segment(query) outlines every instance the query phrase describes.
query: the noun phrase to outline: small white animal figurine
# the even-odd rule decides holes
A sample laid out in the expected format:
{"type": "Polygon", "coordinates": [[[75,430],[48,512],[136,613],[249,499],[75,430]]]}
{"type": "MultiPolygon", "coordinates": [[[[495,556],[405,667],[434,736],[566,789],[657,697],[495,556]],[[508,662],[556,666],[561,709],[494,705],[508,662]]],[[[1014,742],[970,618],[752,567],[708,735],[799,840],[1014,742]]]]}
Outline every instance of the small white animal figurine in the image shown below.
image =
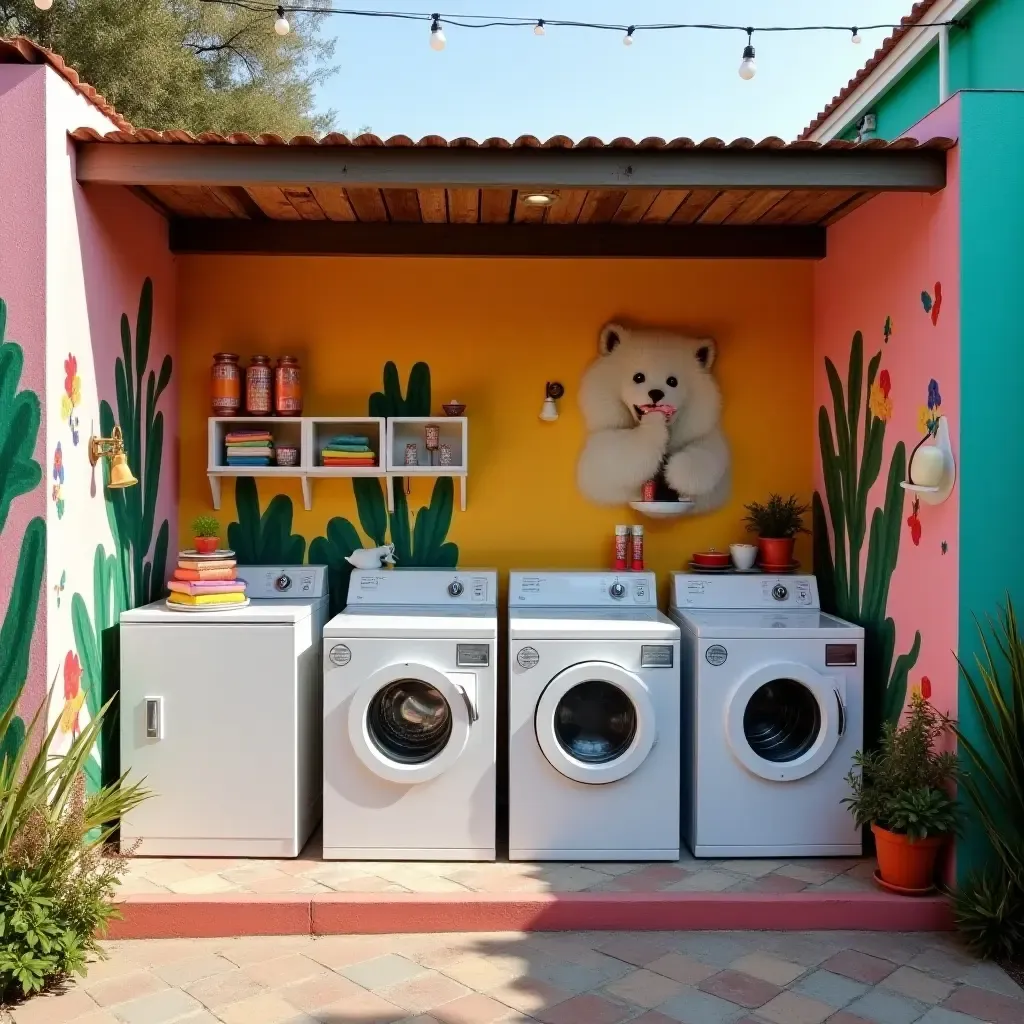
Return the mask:
{"type": "Polygon", "coordinates": [[[387,544],[371,549],[364,548],[355,550],[346,559],[353,567],[361,569],[369,569],[380,568],[384,565],[391,566],[395,565],[394,544],[387,544]]]}

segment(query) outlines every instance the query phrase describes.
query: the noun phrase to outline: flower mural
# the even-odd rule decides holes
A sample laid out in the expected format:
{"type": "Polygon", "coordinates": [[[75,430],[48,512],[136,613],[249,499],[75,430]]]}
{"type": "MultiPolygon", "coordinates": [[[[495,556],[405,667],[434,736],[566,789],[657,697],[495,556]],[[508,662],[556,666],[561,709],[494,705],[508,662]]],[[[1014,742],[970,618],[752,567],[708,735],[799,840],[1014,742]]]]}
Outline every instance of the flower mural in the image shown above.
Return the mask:
{"type": "Polygon", "coordinates": [[[921,435],[936,436],[939,420],[943,414],[941,406],[941,396],[938,383],[935,379],[930,379],[928,384],[926,405],[919,408],[918,415],[918,428],[921,435]]]}
{"type": "Polygon", "coordinates": [[[66,570],[62,570],[59,583],[55,584],[53,588],[56,596],[56,604],[59,609],[61,605],[61,600],[66,584],[66,570]]]}
{"type": "Polygon", "coordinates": [[[60,720],[60,728],[63,733],[70,734],[73,738],[79,734],[79,715],[85,700],[85,693],[81,686],[82,668],[78,655],[69,650],[65,658],[63,669],[64,699],[65,701],[60,720]]]}
{"type": "Polygon", "coordinates": [[[72,433],[72,439],[75,446],[79,445],[78,417],[75,412],[76,408],[81,404],[81,378],[77,372],[77,360],[73,354],[69,353],[68,357],[64,362],[65,375],[64,386],[64,393],[61,399],[61,418],[67,422],[72,433]]]}
{"type": "Polygon", "coordinates": [[[54,452],[52,474],[54,480],[51,495],[56,507],[58,519],[63,517],[65,504],[63,498],[63,485],[65,477],[62,448],[59,441],[54,452]]]}
{"type": "Polygon", "coordinates": [[[919,517],[920,500],[916,497],[913,502],[911,515],[906,520],[908,526],[910,530],[912,543],[919,547],[922,534],[922,526],[919,517]]]}
{"type": "Polygon", "coordinates": [[[893,403],[890,397],[891,385],[890,376],[888,370],[881,370],[878,381],[871,386],[869,397],[869,406],[871,414],[883,422],[887,422],[891,418],[893,411],[893,403]]]}
{"type": "Polygon", "coordinates": [[[932,693],[932,683],[927,675],[921,677],[920,681],[912,686],[912,695],[921,697],[925,700],[930,700],[932,693]]]}

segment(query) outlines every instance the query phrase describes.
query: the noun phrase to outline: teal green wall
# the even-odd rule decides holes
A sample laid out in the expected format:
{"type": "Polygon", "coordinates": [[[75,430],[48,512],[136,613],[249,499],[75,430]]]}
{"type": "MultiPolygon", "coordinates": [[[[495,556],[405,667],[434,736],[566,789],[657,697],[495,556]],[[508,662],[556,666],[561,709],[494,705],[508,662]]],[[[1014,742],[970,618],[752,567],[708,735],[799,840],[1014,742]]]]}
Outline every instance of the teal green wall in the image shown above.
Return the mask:
{"type": "MultiPolygon", "coordinates": [[[[1024,89],[1024,65],[1020,54],[1024,30],[1024,4],[1017,0],[981,0],[967,15],[967,27],[950,29],[950,93],[966,89],[1024,89]]],[[[938,105],[938,47],[936,43],[868,109],[877,117],[877,137],[895,139],[938,105]]],[[[851,123],[840,133],[841,137],[851,139],[856,136],[856,123],[851,123]]]]}
{"type": "MultiPolygon", "coordinates": [[[[1020,615],[1024,610],[1024,547],[1016,540],[1024,501],[1024,445],[1022,441],[1022,391],[1024,387],[1024,319],[1020,311],[1024,277],[1024,93],[966,93],[961,96],[960,172],[961,176],[961,426],[958,466],[960,497],[959,573],[960,577],[959,645],[961,661],[972,666],[979,647],[974,617],[992,616],[1009,592],[1020,615]]],[[[958,848],[958,876],[979,863],[986,850],[976,828],[969,828],[958,848]]],[[[978,743],[980,738],[967,687],[961,679],[958,697],[958,717],[969,738],[978,743]]]]}

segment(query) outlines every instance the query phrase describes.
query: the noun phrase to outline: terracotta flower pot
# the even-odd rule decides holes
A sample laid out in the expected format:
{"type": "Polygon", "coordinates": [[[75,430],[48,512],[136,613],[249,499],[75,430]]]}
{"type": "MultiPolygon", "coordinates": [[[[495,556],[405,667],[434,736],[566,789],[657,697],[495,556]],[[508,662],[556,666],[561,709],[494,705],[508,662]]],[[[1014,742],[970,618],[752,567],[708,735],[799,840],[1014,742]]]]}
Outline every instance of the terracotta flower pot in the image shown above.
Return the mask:
{"type": "Polygon", "coordinates": [[[218,548],[219,542],[219,538],[215,537],[194,537],[194,548],[198,553],[205,554],[210,554],[215,552],[218,548]]]}
{"type": "Polygon", "coordinates": [[[905,835],[891,832],[873,823],[871,828],[875,838],[879,872],[883,881],[906,890],[925,890],[933,887],[937,856],[947,837],[937,836],[912,841],[905,835]]]}
{"type": "Polygon", "coordinates": [[[758,541],[759,553],[759,560],[761,564],[776,567],[788,566],[792,564],[794,547],[795,542],[794,538],[773,538],[759,537],[758,541]]]}

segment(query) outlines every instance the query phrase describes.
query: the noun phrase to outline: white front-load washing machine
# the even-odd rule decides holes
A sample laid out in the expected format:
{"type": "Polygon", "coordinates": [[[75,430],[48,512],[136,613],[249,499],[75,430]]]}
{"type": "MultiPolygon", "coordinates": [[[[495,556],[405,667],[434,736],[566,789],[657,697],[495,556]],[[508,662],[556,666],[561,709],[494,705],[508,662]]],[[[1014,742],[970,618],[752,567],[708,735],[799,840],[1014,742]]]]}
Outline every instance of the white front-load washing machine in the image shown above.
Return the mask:
{"type": "Polygon", "coordinates": [[[683,838],[696,857],[860,856],[862,836],[843,800],[850,793],[846,778],[863,738],[864,629],[822,612],[814,576],[775,576],[767,574],[674,574],[670,614],[681,626],[683,714],[683,838]]]}
{"type": "Polygon", "coordinates": [[[541,572],[512,572],[509,589],[509,855],[511,860],[677,860],[679,855],[679,755],[680,709],[678,627],[657,610],[655,576],[647,572],[541,572]]]}
{"type": "Polygon", "coordinates": [[[354,570],[350,579],[347,608],[324,627],[324,771],[323,854],[325,859],[424,859],[480,861],[495,859],[497,573],[489,570],[354,570]]]}

